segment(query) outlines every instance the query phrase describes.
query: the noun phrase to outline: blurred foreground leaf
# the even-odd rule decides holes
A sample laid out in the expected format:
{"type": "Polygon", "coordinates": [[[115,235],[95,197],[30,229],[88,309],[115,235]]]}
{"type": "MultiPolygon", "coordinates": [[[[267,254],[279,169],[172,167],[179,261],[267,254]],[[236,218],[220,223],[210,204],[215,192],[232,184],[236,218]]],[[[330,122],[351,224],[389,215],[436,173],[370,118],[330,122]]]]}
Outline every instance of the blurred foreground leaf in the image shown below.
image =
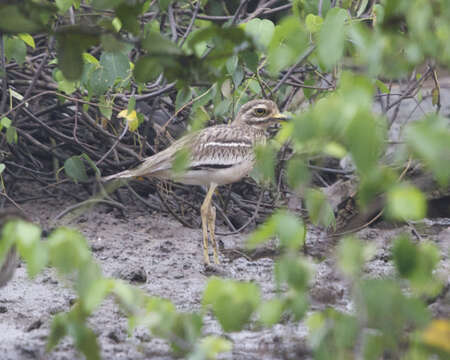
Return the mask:
{"type": "Polygon", "coordinates": [[[230,280],[225,280],[214,277],[209,279],[208,283],[204,292],[203,299],[203,306],[208,307],[210,305],[215,316],[216,316],[224,331],[240,331],[248,321],[260,302],[260,291],[256,284],[250,283],[238,282],[230,280]]]}

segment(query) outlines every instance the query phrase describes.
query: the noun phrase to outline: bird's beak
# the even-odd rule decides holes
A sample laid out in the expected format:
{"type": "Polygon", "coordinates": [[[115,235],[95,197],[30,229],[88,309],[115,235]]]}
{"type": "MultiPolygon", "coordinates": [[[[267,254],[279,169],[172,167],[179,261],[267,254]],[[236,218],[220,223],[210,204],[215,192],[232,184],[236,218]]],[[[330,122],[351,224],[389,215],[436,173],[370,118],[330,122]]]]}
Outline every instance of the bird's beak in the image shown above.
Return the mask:
{"type": "Polygon", "coordinates": [[[284,122],[289,120],[289,117],[284,114],[280,113],[278,113],[274,115],[271,117],[275,120],[276,120],[280,122],[284,122]]]}

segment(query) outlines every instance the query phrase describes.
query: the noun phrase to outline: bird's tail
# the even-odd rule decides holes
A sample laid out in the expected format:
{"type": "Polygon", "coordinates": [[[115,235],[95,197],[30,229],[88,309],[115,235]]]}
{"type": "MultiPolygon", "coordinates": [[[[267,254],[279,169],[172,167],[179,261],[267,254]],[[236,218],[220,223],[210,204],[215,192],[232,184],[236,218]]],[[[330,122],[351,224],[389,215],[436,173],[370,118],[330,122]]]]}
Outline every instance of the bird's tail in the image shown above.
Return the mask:
{"type": "Polygon", "coordinates": [[[123,179],[132,178],[136,176],[135,171],[131,170],[126,170],[109,176],[103,177],[100,179],[105,182],[108,181],[115,179],[123,179]]]}

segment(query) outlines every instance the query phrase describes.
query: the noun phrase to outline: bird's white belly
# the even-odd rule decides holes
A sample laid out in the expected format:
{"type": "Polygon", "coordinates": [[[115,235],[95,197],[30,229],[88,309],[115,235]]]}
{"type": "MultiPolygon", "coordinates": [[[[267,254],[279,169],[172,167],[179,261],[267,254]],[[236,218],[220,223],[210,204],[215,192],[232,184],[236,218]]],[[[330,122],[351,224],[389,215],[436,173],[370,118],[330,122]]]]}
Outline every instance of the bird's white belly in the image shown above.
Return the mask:
{"type": "Polygon", "coordinates": [[[227,168],[198,169],[200,170],[188,170],[178,176],[173,174],[171,174],[170,178],[175,181],[191,185],[208,185],[212,183],[219,185],[229,184],[237,181],[246,176],[250,172],[253,167],[253,162],[247,160],[227,168]]]}

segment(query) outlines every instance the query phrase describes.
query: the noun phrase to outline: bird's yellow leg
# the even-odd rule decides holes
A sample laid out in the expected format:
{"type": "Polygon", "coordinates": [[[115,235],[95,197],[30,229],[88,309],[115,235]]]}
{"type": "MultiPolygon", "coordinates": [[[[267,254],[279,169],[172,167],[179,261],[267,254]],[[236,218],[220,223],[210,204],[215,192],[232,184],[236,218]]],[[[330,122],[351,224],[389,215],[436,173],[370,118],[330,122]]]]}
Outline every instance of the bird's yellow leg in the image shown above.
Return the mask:
{"type": "Polygon", "coordinates": [[[203,236],[203,246],[204,260],[206,264],[210,264],[208,252],[208,220],[210,212],[211,203],[212,197],[217,186],[217,185],[212,183],[206,195],[203,203],[201,207],[202,228],[203,236]]]}
{"type": "Polygon", "coordinates": [[[218,254],[217,243],[215,237],[215,227],[216,213],[216,209],[213,205],[212,207],[211,205],[208,220],[208,227],[211,239],[213,246],[213,252],[214,260],[215,264],[219,264],[218,254]]]}

